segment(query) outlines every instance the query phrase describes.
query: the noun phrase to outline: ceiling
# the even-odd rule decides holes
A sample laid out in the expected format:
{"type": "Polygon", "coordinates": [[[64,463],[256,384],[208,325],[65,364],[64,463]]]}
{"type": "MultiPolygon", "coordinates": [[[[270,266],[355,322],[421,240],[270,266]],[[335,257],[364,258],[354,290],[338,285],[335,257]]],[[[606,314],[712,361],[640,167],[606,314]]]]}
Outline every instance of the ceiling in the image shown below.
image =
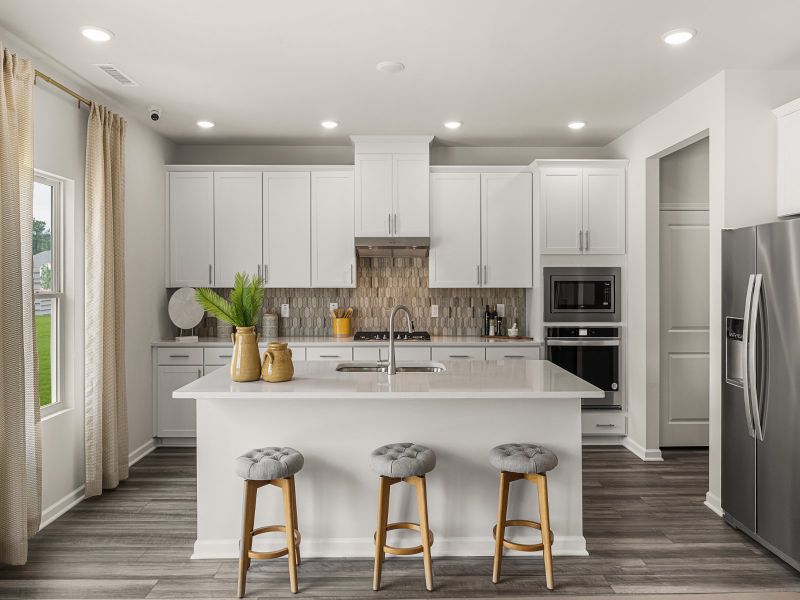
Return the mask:
{"type": "Polygon", "coordinates": [[[111,1],[107,0],[0,0],[0,24],[118,100],[132,117],[147,120],[147,108],[153,104],[164,108],[161,122],[147,124],[177,143],[303,144],[346,145],[350,134],[432,134],[445,145],[514,146],[593,146],[605,144],[721,70],[728,68],[800,69],[800,2],[793,0],[293,0],[166,0],[111,1]],[[698,36],[683,47],[669,47],[661,41],[662,33],[681,26],[697,29],[698,36]],[[90,43],[79,34],[80,26],[92,24],[112,30],[116,36],[106,44],[90,43]],[[92,63],[113,63],[141,86],[122,87],[92,63]],[[376,63],[392,59],[406,64],[406,71],[392,75],[376,71],[376,63]],[[567,129],[566,122],[579,119],[589,123],[581,132],[567,129]],[[335,119],[341,125],[330,132],[319,127],[322,119],[335,119]],[[201,118],[217,122],[214,129],[202,130],[194,124],[201,118]],[[461,130],[446,130],[444,120],[463,120],[461,130]]]}

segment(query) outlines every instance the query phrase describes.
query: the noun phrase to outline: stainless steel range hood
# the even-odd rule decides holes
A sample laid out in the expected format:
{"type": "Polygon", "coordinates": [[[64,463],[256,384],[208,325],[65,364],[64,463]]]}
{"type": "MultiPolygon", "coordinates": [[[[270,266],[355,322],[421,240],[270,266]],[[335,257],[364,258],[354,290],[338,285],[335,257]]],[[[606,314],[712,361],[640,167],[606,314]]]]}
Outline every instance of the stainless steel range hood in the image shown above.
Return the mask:
{"type": "Polygon", "coordinates": [[[423,258],[429,256],[430,238],[426,237],[355,237],[355,246],[356,252],[359,257],[406,257],[423,258]]]}

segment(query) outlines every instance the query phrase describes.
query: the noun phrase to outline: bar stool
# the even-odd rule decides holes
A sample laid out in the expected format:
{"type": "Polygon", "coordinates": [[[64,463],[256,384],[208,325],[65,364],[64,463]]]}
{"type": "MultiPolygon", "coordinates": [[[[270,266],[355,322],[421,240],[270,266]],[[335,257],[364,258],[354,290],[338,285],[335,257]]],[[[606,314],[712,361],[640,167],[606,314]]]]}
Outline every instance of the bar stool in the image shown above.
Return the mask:
{"type": "Polygon", "coordinates": [[[304,462],[303,454],[290,447],[266,447],[252,450],[238,457],[235,462],[236,473],[245,480],[244,490],[243,529],[238,579],[238,598],[244,597],[245,592],[247,571],[250,566],[251,559],[271,559],[288,555],[290,587],[292,593],[297,593],[297,579],[296,568],[300,563],[300,533],[298,527],[294,475],[302,469],[304,462]],[[283,495],[285,525],[271,525],[254,529],[257,493],[258,489],[266,485],[271,485],[281,488],[283,495]],[[270,552],[252,552],[252,541],[254,536],[275,531],[286,532],[286,547],[270,552]]]}
{"type": "Polygon", "coordinates": [[[432,592],[432,566],[430,549],[433,543],[434,536],[428,525],[426,482],[425,474],[433,470],[436,463],[435,453],[425,446],[409,443],[396,443],[379,447],[371,453],[370,465],[373,471],[380,475],[378,511],[378,526],[375,535],[375,554],[373,590],[379,591],[382,567],[386,553],[397,555],[411,555],[423,552],[424,570],[427,590],[432,592]],[[388,523],[390,487],[398,482],[404,482],[415,486],[419,516],[419,524],[407,522],[388,523]],[[408,548],[393,547],[386,544],[387,530],[408,529],[420,532],[421,545],[408,548]]]}
{"type": "Polygon", "coordinates": [[[493,536],[495,540],[495,551],[492,580],[495,584],[499,582],[503,551],[503,547],[528,552],[543,550],[547,588],[553,590],[552,545],[554,537],[550,527],[546,473],[557,466],[558,460],[555,453],[540,445],[525,443],[513,443],[497,446],[490,451],[490,464],[500,470],[500,485],[497,522],[493,530],[493,536]],[[506,520],[510,482],[524,479],[537,484],[540,522],[528,520],[506,520]],[[542,535],[542,544],[521,544],[505,539],[505,529],[509,526],[522,526],[540,530],[542,535]]]}

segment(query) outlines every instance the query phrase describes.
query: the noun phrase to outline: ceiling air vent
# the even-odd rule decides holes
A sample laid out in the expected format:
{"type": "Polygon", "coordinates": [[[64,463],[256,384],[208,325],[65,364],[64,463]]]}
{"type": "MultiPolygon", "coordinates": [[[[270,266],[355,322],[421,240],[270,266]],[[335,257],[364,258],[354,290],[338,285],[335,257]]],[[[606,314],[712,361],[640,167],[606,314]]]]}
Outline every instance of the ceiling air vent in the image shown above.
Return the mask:
{"type": "Polygon", "coordinates": [[[123,73],[113,64],[95,64],[93,65],[110,76],[121,85],[126,86],[138,86],[139,84],[123,73]]]}

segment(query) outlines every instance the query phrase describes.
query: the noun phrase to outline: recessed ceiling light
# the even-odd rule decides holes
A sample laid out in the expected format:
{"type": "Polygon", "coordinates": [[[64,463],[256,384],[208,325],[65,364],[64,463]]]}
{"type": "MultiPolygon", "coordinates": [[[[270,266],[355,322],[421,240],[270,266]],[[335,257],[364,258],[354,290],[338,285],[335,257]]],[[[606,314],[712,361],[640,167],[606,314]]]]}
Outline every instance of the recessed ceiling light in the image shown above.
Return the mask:
{"type": "Polygon", "coordinates": [[[329,129],[333,129],[337,127],[338,127],[339,123],[335,121],[331,120],[325,120],[321,122],[321,126],[324,128],[329,129]]]}
{"type": "Polygon", "coordinates": [[[95,26],[83,26],[80,30],[83,36],[94,42],[107,42],[115,35],[109,30],[95,26]]]}
{"type": "Polygon", "coordinates": [[[670,45],[681,45],[691,40],[696,34],[696,30],[684,28],[669,31],[662,35],[662,38],[664,42],[670,45]]]}
{"type": "Polygon", "coordinates": [[[586,122],[582,121],[575,121],[568,123],[568,127],[571,129],[575,130],[579,130],[585,127],[586,126],[586,122]]]}
{"type": "Polygon", "coordinates": [[[462,124],[460,121],[448,121],[444,123],[444,126],[449,129],[454,130],[460,128],[462,124]]]}
{"type": "Polygon", "coordinates": [[[397,73],[401,72],[405,69],[405,65],[403,63],[395,61],[385,61],[377,63],[376,67],[377,70],[384,73],[397,73]]]}
{"type": "Polygon", "coordinates": [[[206,129],[213,128],[215,125],[215,123],[211,121],[205,120],[198,120],[196,124],[200,127],[206,129]]]}

